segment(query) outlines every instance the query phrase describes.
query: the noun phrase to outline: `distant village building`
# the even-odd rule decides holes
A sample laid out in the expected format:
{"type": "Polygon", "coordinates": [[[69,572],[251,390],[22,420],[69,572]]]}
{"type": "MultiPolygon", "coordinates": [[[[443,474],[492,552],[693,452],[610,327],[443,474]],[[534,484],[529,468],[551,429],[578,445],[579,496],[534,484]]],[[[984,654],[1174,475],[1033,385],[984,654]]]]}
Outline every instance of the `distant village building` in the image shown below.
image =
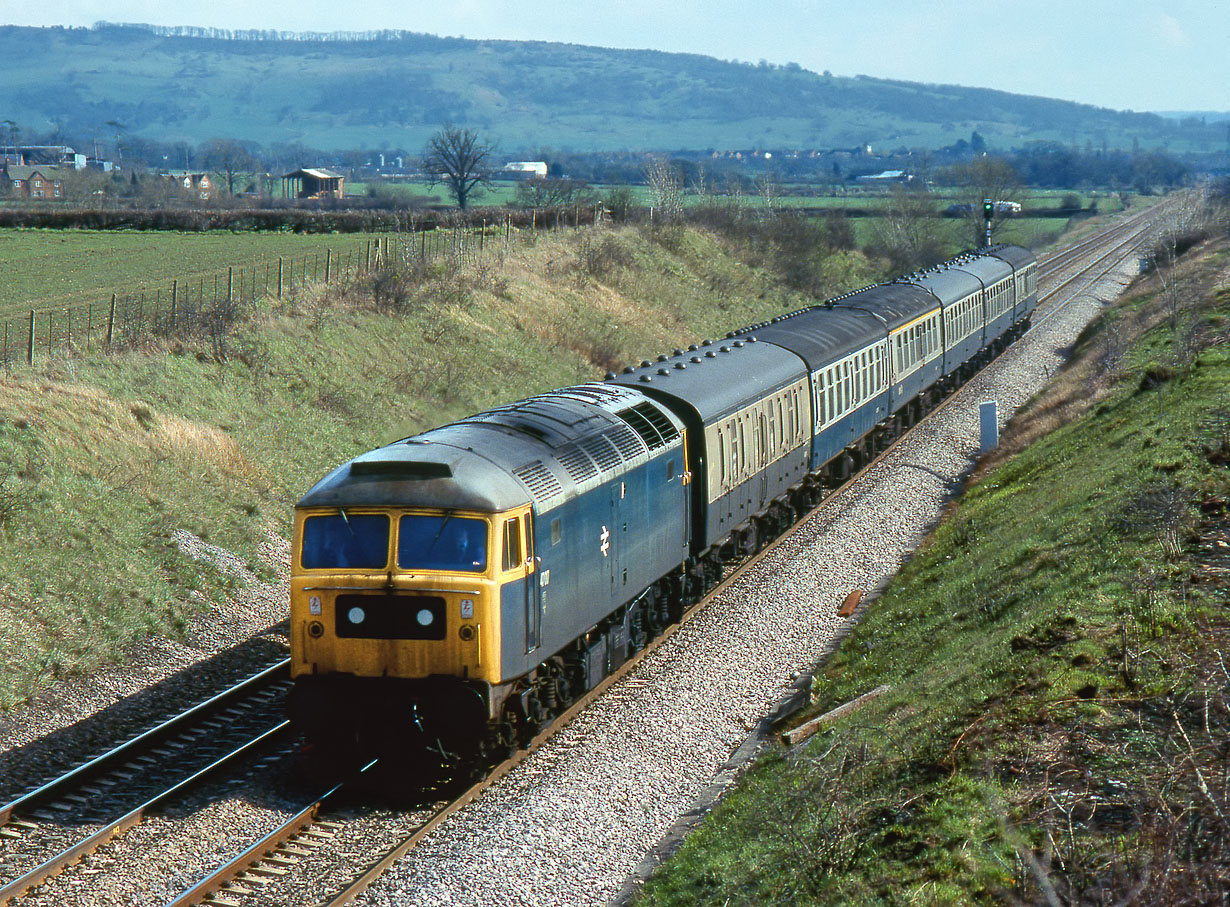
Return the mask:
{"type": "Polygon", "coordinates": [[[211,178],[205,173],[195,173],[187,171],[171,171],[163,174],[163,178],[174,183],[188,193],[194,194],[199,200],[208,200],[212,198],[214,193],[214,188],[211,178]]]}
{"type": "Polygon", "coordinates": [[[912,181],[913,176],[902,170],[884,170],[879,173],[859,176],[856,179],[861,182],[884,183],[890,183],[894,182],[901,183],[912,181]]]}
{"type": "Polygon", "coordinates": [[[506,163],[494,176],[505,179],[521,180],[532,179],[545,179],[548,174],[548,165],[541,161],[515,161],[506,163]]]}
{"type": "Polygon", "coordinates": [[[5,164],[0,176],[12,193],[22,198],[39,199],[60,199],[64,197],[63,181],[56,167],[36,167],[12,164],[5,164]]]}
{"type": "Polygon", "coordinates": [[[305,199],[344,198],[344,175],[324,168],[303,168],[284,175],[282,179],[283,198],[305,199]]]}
{"type": "Polygon", "coordinates": [[[64,145],[24,145],[16,147],[16,152],[21,159],[18,163],[34,166],[47,166],[69,168],[76,170],[86,169],[87,164],[87,156],[77,152],[72,147],[64,145]]]}

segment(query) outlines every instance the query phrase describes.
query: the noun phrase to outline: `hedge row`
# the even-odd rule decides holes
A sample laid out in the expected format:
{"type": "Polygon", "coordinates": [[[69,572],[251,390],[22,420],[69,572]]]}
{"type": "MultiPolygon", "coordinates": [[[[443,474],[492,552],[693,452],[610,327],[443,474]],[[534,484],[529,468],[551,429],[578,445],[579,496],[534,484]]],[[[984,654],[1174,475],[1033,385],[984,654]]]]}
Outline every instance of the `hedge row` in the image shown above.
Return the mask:
{"type": "Polygon", "coordinates": [[[89,209],[49,208],[0,208],[0,227],[111,230],[172,230],[194,232],[217,230],[244,231],[292,231],[298,233],[346,233],[409,232],[446,227],[473,227],[510,222],[516,227],[547,226],[560,222],[572,225],[579,218],[582,223],[592,223],[595,215],[593,207],[552,211],[506,208],[477,208],[462,212],[442,209],[324,210],[263,208],[211,209],[89,209]]]}

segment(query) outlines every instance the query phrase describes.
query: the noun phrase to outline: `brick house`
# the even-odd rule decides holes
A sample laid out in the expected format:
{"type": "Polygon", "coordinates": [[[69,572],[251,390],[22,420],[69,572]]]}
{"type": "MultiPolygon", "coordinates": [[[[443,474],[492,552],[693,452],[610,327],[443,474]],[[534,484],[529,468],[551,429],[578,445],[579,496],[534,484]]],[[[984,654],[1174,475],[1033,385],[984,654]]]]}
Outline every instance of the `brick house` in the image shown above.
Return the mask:
{"type": "Polygon", "coordinates": [[[192,194],[201,200],[210,200],[214,193],[214,186],[208,174],[199,172],[195,173],[187,171],[173,171],[163,174],[163,178],[173,182],[186,193],[192,194]]]}
{"type": "Polygon", "coordinates": [[[41,199],[62,199],[64,195],[64,187],[57,168],[6,164],[0,174],[12,194],[22,198],[41,199]]]}

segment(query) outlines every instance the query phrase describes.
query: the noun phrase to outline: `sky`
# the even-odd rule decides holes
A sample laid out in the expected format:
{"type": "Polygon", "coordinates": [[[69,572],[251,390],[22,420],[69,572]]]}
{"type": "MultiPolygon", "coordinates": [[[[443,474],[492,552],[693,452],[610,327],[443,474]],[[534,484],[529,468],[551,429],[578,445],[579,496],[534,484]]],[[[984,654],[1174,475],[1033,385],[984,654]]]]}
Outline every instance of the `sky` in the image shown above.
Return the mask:
{"type": "Polygon", "coordinates": [[[98,21],[297,31],[336,31],[394,29],[471,38],[537,40],[703,54],[727,60],[797,64],[812,71],[983,87],[1138,111],[1230,111],[1230,0],[1167,0],[1163,3],[1134,0],[986,0],[980,3],[952,0],[669,0],[366,0],[345,4],[332,0],[199,0],[195,4],[147,0],[0,0],[0,24],[88,26],[98,21]]]}

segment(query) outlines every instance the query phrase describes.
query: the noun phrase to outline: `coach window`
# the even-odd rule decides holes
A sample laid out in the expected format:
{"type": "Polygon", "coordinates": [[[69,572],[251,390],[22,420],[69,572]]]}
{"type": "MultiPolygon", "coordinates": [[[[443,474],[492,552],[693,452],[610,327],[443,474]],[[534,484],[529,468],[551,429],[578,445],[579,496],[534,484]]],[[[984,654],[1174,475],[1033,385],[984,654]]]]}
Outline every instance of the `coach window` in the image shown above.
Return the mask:
{"type": "Polygon", "coordinates": [[[551,521],[550,530],[551,545],[553,546],[558,544],[562,538],[562,531],[560,518],[556,518],[551,521]]]}
{"type": "Polygon", "coordinates": [[[723,487],[727,480],[727,470],[726,447],[725,438],[720,427],[718,428],[718,444],[719,482],[723,487]]]}

